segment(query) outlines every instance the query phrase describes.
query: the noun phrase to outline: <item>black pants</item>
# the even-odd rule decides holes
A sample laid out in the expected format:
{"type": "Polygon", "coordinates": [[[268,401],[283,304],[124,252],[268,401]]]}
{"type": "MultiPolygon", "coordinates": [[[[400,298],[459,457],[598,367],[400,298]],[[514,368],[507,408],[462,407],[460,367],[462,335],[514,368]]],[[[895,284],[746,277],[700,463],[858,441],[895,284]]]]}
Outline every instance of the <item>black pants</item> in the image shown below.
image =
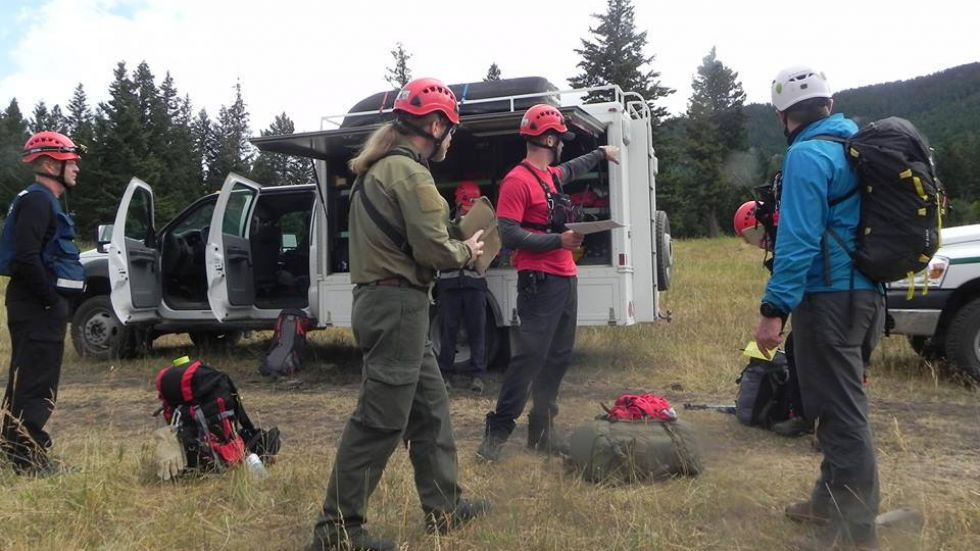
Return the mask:
{"type": "Polygon", "coordinates": [[[2,404],[3,419],[0,425],[0,440],[9,459],[19,468],[42,464],[47,458],[46,451],[51,445],[51,437],[43,430],[54,408],[60,376],[68,314],[68,301],[63,299],[49,309],[33,302],[19,301],[7,303],[7,318],[11,344],[11,360],[6,389],[2,404]]]}
{"type": "Polygon", "coordinates": [[[470,361],[470,371],[474,376],[481,377],[485,375],[487,365],[486,358],[486,281],[472,278],[461,277],[437,281],[441,347],[438,359],[440,369],[444,375],[453,371],[456,350],[454,346],[461,323],[466,329],[471,354],[470,361]]]}
{"type": "Polygon", "coordinates": [[[830,517],[835,528],[845,536],[861,540],[873,534],[879,503],[879,486],[874,447],[868,417],[868,399],[863,382],[865,358],[869,358],[881,335],[884,317],[882,297],[876,291],[855,291],[849,292],[808,294],[792,313],[794,353],[805,412],[808,418],[817,420],[817,435],[824,457],[811,499],[814,508],[830,517]]]}
{"type": "Polygon", "coordinates": [[[495,409],[487,418],[487,432],[504,439],[512,432],[530,396],[533,400],[530,418],[540,423],[548,423],[558,412],[557,399],[561,382],[570,364],[574,344],[577,319],[577,279],[573,277],[561,277],[521,271],[518,278],[518,313],[521,323],[517,329],[511,361],[505,375],[495,409]]]}

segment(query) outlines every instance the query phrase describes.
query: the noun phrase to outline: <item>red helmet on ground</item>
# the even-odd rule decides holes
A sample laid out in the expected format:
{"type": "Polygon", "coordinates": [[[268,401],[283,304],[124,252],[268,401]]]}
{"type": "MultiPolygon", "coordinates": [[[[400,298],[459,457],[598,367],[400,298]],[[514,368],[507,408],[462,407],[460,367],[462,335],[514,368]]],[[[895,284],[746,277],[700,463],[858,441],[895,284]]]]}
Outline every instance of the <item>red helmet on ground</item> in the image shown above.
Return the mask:
{"type": "Polygon", "coordinates": [[[468,205],[473,200],[479,198],[482,194],[478,185],[472,181],[464,181],[457,186],[455,190],[455,203],[457,206],[468,205]]]}
{"type": "Polygon", "coordinates": [[[756,218],[757,201],[752,200],[744,203],[736,210],[733,221],[733,227],[736,234],[741,237],[748,243],[763,249],[768,249],[772,248],[765,228],[756,218]]]}
{"type": "Polygon", "coordinates": [[[415,116],[422,116],[437,112],[441,113],[454,125],[458,125],[460,121],[457,101],[453,92],[442,81],[432,78],[420,78],[407,83],[398,94],[394,102],[393,108],[395,112],[403,112],[415,116]]]}
{"type": "Polygon", "coordinates": [[[31,163],[41,156],[47,156],[59,161],[79,160],[82,149],[77,146],[66,136],[57,132],[49,131],[42,131],[31,136],[25,144],[22,153],[22,162],[31,163]]]}
{"type": "Polygon", "coordinates": [[[556,107],[548,104],[538,104],[527,110],[521,121],[519,132],[521,136],[534,137],[540,136],[549,131],[553,131],[557,133],[564,139],[569,139],[575,135],[569,132],[562,114],[556,107]]]}

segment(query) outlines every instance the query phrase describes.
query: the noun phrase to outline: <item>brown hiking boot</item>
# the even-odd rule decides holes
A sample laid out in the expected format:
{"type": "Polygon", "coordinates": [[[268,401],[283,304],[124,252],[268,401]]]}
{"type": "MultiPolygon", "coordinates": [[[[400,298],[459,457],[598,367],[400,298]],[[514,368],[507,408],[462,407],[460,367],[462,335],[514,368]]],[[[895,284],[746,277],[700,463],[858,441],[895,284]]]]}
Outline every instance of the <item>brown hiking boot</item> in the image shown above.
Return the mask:
{"type": "Polygon", "coordinates": [[[785,515],[790,519],[796,522],[821,526],[826,525],[830,519],[826,514],[820,511],[816,511],[813,507],[812,502],[808,501],[802,501],[790,504],[785,509],[785,515]]]}

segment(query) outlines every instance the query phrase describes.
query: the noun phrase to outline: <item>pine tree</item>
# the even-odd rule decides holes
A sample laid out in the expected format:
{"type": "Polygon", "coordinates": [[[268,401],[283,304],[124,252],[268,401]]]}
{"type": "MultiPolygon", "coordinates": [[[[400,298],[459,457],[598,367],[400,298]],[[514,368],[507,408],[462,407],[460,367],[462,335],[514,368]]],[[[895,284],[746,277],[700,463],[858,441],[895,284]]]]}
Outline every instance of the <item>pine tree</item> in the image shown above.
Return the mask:
{"type": "Polygon", "coordinates": [[[738,172],[725,169],[726,163],[731,163],[737,152],[745,147],[744,115],[741,110],[745,99],[745,95],[735,73],[717,60],[716,51],[713,47],[699,67],[692,83],[693,92],[688,105],[688,119],[684,157],[693,168],[692,173],[697,175],[695,180],[688,183],[686,191],[692,197],[701,217],[702,228],[710,238],[722,233],[721,220],[734,210],[739,197],[738,184],[744,184],[746,180],[751,181],[752,177],[743,177],[740,183],[732,176],[738,172]]]}
{"type": "MultiPolygon", "coordinates": [[[[308,160],[282,154],[260,152],[253,168],[253,178],[264,185],[291,185],[313,183],[312,165],[308,160]]],[[[295,125],[285,112],[276,116],[274,121],[267,130],[261,130],[261,136],[282,135],[289,135],[295,133],[295,125]]]]}
{"type": "Polygon", "coordinates": [[[253,152],[249,139],[251,132],[249,126],[249,116],[241,94],[241,85],[239,81],[235,86],[235,99],[230,107],[221,106],[217,123],[217,155],[215,161],[208,169],[208,181],[209,189],[214,190],[219,189],[224,179],[231,171],[245,176],[250,175],[253,152]]]}
{"type": "Polygon", "coordinates": [[[494,61],[489,68],[486,76],[484,79],[485,82],[498,81],[501,79],[501,72],[499,66],[494,61]]]}
{"type": "Polygon", "coordinates": [[[716,48],[714,46],[703,60],[692,83],[693,92],[688,105],[688,116],[692,118],[708,118],[717,126],[722,144],[728,150],[744,149],[746,145],[746,117],[742,110],[746,97],[741,84],[738,80],[738,73],[730,69],[717,59],[716,48]]]}
{"type": "Polygon", "coordinates": [[[202,190],[206,192],[210,189],[211,176],[209,170],[217,161],[218,146],[216,129],[205,109],[201,109],[191,124],[191,128],[194,147],[194,157],[199,160],[198,172],[199,180],[202,184],[202,190]]]}
{"type": "Polygon", "coordinates": [[[24,145],[29,137],[28,122],[23,116],[16,98],[12,98],[4,112],[0,113],[0,210],[0,216],[5,215],[7,208],[15,195],[19,192],[30,182],[31,172],[29,166],[21,162],[21,153],[24,145]]]}
{"type": "Polygon", "coordinates": [[[29,125],[31,133],[53,130],[52,123],[52,118],[50,113],[44,100],[39,100],[33,110],[31,119],[29,125]]]}
{"type": "Polygon", "coordinates": [[[397,42],[395,49],[390,52],[394,61],[394,67],[386,67],[386,81],[395,88],[400,89],[413,79],[411,71],[408,67],[408,60],[413,56],[406,51],[401,42],[397,42]]]}
{"type": "MultiPolygon", "coordinates": [[[[654,105],[659,100],[675,91],[660,84],[660,72],[647,68],[654,60],[656,56],[644,54],[647,43],[647,32],[636,32],[634,20],[634,10],[631,0],[607,0],[607,13],[592,15],[600,21],[598,27],[590,27],[589,31],[593,36],[593,40],[581,39],[582,48],[573,50],[583,58],[577,65],[583,72],[568,80],[573,86],[579,88],[617,84],[625,91],[637,92],[642,95],[650,106],[655,127],[668,113],[667,108],[654,105]]],[[[613,98],[611,93],[588,93],[586,102],[608,101],[613,98]]]]}
{"type": "Polygon", "coordinates": [[[80,82],[74,90],[72,98],[68,105],[67,126],[68,134],[77,144],[81,144],[87,147],[92,145],[94,134],[93,119],[93,115],[87,103],[87,97],[83,86],[80,82]]]}
{"type": "Polygon", "coordinates": [[[146,134],[141,124],[139,99],[135,83],[130,77],[124,62],[119,62],[114,71],[114,79],[109,88],[109,100],[99,106],[100,116],[96,117],[93,145],[90,149],[90,156],[95,159],[95,163],[86,162],[79,175],[78,192],[72,196],[72,204],[77,214],[76,221],[83,235],[91,235],[97,225],[112,223],[118,204],[129,181],[134,176],[146,178],[142,173],[142,152],[146,151],[146,134]]]}

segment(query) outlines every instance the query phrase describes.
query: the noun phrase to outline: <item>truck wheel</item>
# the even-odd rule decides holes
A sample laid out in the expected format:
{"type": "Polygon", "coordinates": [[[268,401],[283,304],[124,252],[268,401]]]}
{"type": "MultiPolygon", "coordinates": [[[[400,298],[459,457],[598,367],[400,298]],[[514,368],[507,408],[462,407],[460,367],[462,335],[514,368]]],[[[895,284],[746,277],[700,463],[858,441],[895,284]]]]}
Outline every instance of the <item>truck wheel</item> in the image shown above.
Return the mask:
{"type": "Polygon", "coordinates": [[[935,360],[945,357],[945,352],[942,347],[932,337],[918,336],[908,336],[908,341],[912,349],[923,358],[927,360],[935,360]]]}
{"type": "Polygon", "coordinates": [[[243,331],[195,331],[189,333],[190,338],[194,345],[198,348],[200,353],[217,352],[226,352],[239,343],[243,335],[243,331]]]}
{"type": "Polygon", "coordinates": [[[656,257],[657,289],[660,291],[667,291],[670,286],[673,260],[672,253],[672,246],[669,220],[665,211],[656,211],[655,216],[655,235],[657,255],[656,257]]]}
{"type": "Polygon", "coordinates": [[[108,295],[98,295],[85,300],[76,310],[71,323],[71,336],[73,345],[78,355],[85,358],[103,361],[112,359],[133,357],[135,353],[135,329],[123,325],[115,315],[108,295]]]}
{"type": "Polygon", "coordinates": [[[947,330],[946,343],[945,347],[947,358],[954,366],[968,376],[980,383],[980,299],[975,299],[958,310],[953,317],[947,330]]]}
{"type": "MultiPolygon", "coordinates": [[[[498,364],[498,356],[501,351],[502,330],[507,328],[498,328],[492,316],[488,311],[487,315],[485,343],[486,347],[486,359],[488,367],[498,364]]],[[[465,327],[461,325],[457,335],[457,340],[455,344],[456,353],[453,366],[454,370],[458,372],[468,371],[471,355],[468,338],[465,327]]],[[[443,345],[441,338],[439,317],[437,312],[430,316],[431,321],[429,330],[429,334],[433,347],[433,351],[437,358],[443,345]]]]}

